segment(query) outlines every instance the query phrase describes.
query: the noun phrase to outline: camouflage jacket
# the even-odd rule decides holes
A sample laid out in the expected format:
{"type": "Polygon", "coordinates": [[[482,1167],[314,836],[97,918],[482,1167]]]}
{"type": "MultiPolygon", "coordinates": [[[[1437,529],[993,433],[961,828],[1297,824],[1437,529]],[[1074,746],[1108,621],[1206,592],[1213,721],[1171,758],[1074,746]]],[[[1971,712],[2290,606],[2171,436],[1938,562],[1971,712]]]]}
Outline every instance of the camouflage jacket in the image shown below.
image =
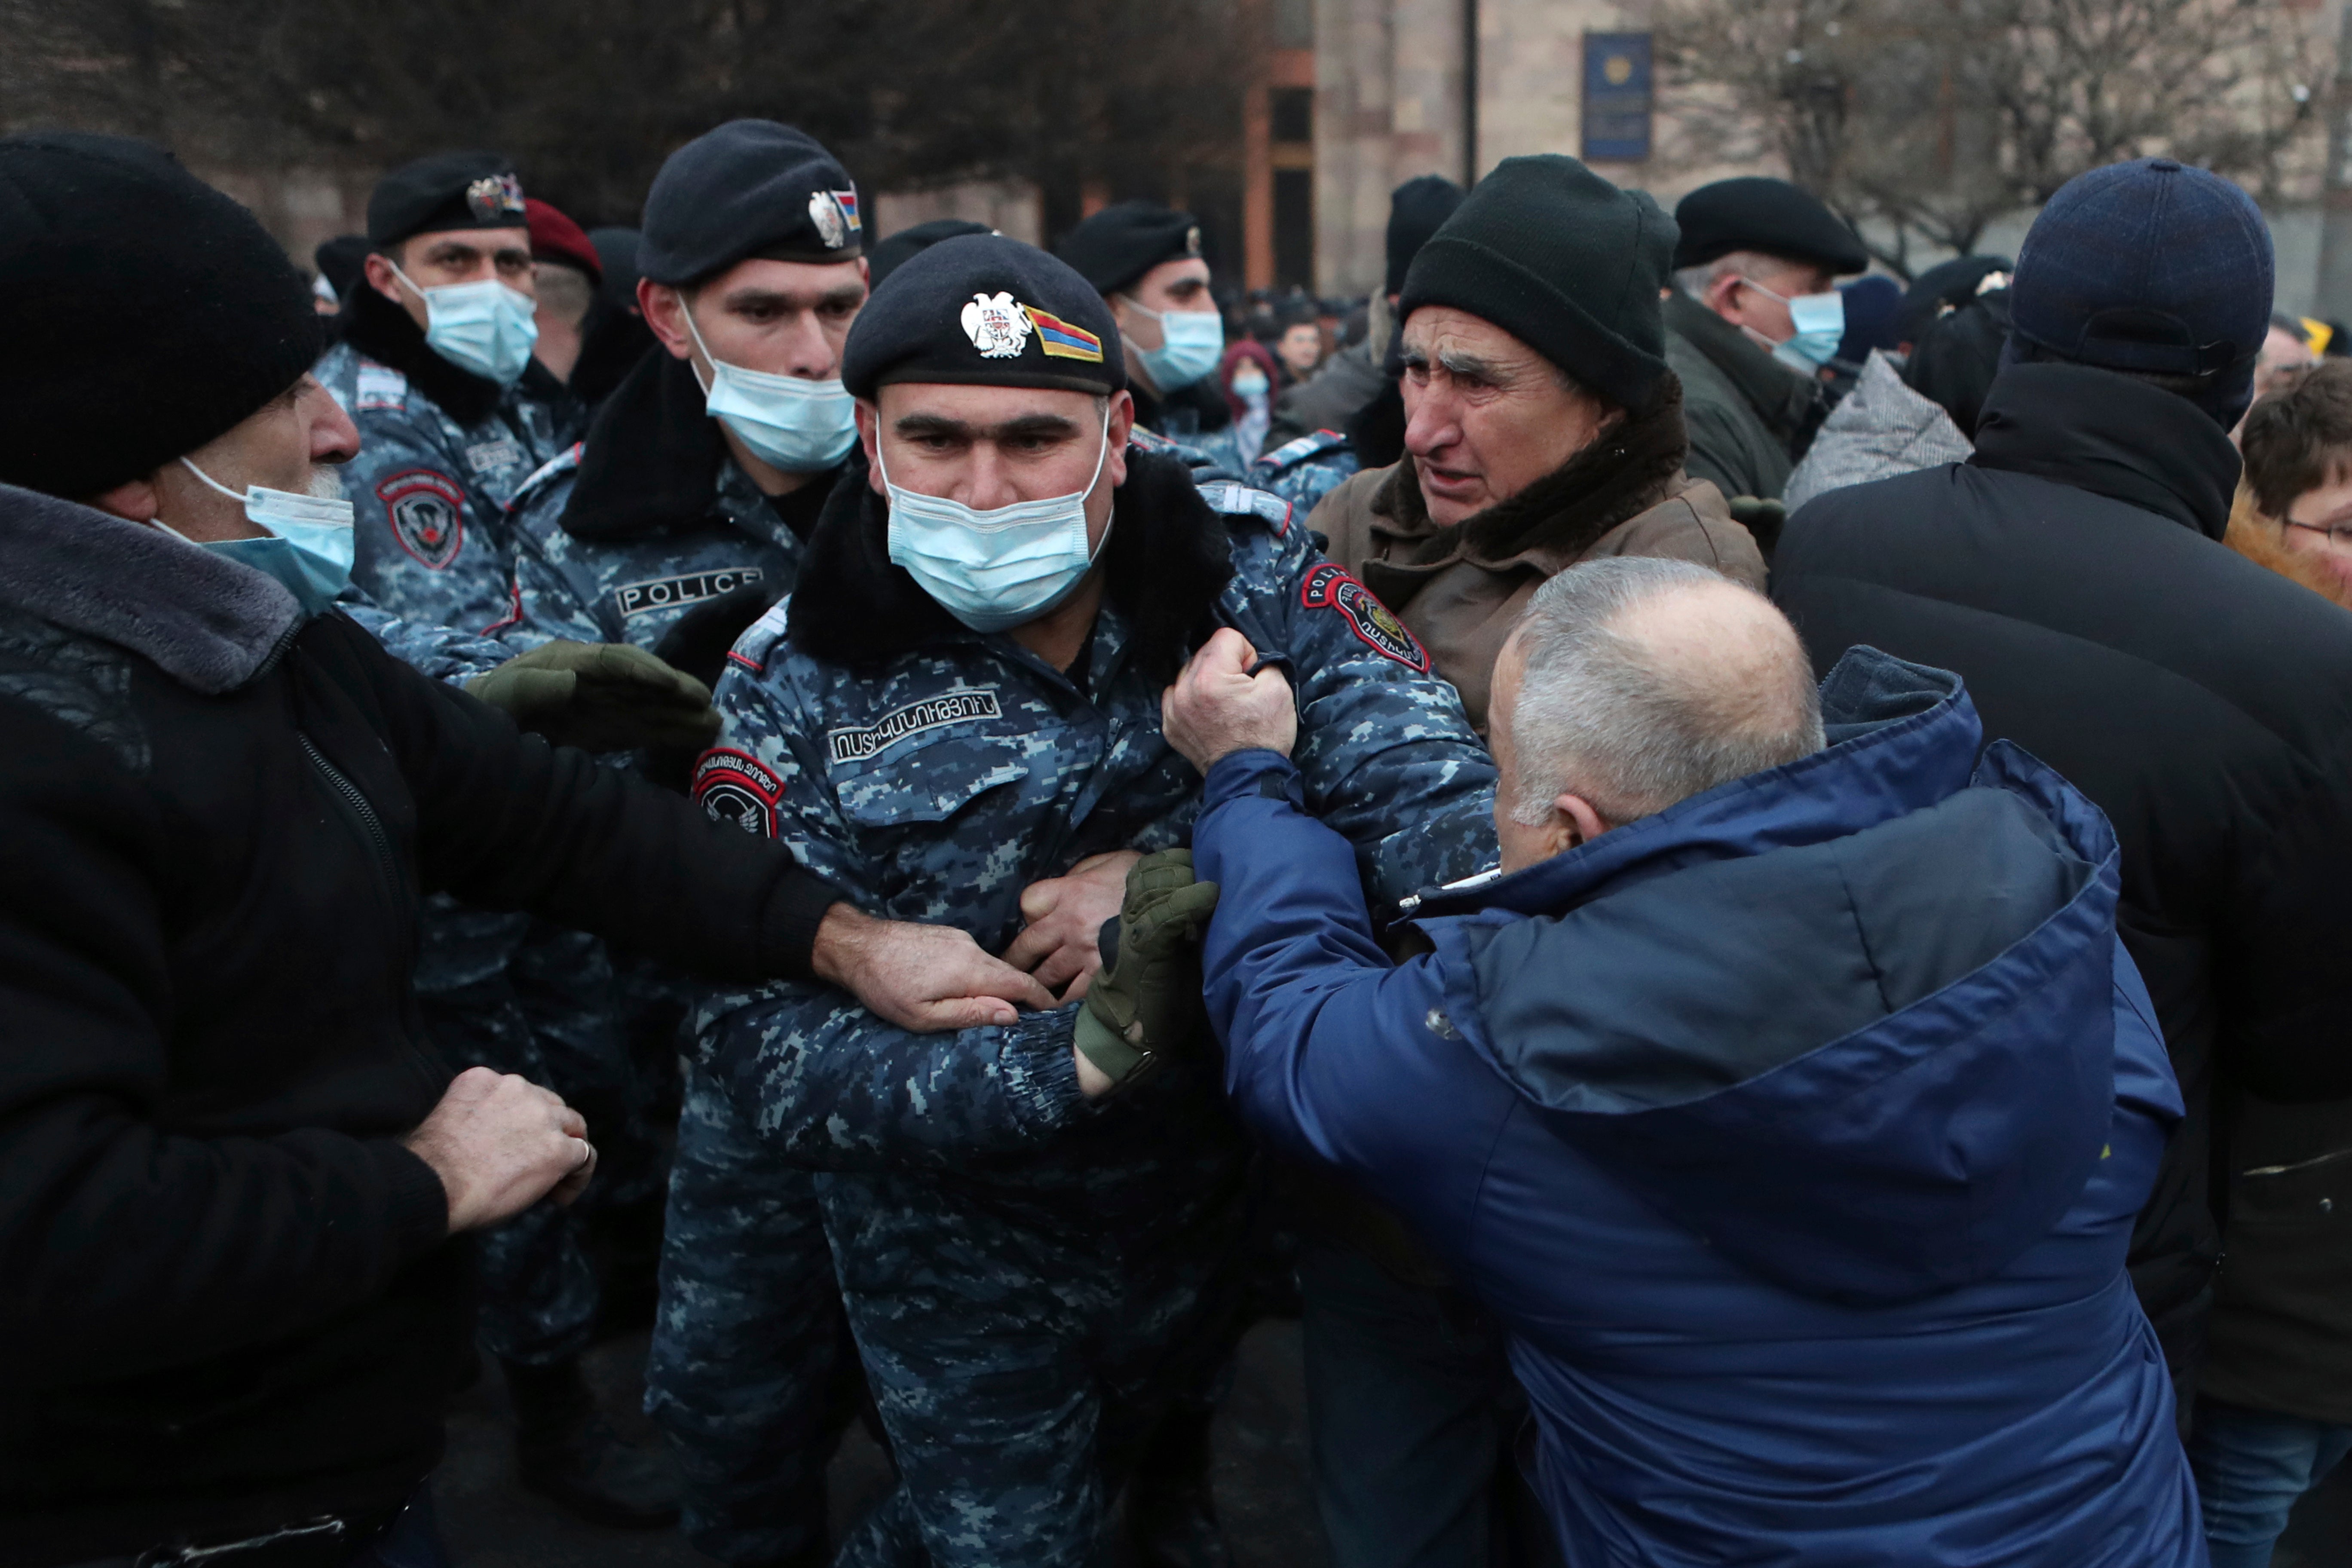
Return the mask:
{"type": "Polygon", "coordinates": [[[361,452],[343,470],[345,492],[356,508],[354,580],[374,603],[398,617],[478,633],[492,631],[513,619],[512,549],[505,510],[526,478],[577,437],[577,404],[535,363],[516,385],[502,389],[439,359],[407,316],[367,288],[355,290],[344,340],[320,360],[314,372],[358,426],[361,452]]]}
{"type": "Polygon", "coordinates": [[[602,406],[586,439],[530,476],[510,508],[516,547],[517,626],[501,636],[531,647],[555,637],[635,644],[652,651],[688,612],[731,594],[760,598],[733,623],[737,630],[794,584],[803,551],[802,539],[838,473],[824,473],[784,498],[767,498],[732,458],[687,363],[658,351],[644,358],[602,406]]]}
{"type": "Polygon", "coordinates": [[[443,626],[401,618],[377,605],[354,585],[337,596],[336,607],[363,628],[395,657],[436,681],[462,688],[467,681],[502,664],[518,651],[504,642],[443,626]]]}
{"type": "MultiPolygon", "coordinates": [[[[778,605],[738,643],[717,696],[726,730],[697,770],[697,795],[714,815],[792,844],[804,862],[877,915],[958,926],[994,952],[1021,930],[1021,890],[1098,852],[1185,844],[1202,781],[1160,733],[1160,694],[1190,647],[1218,622],[1235,626],[1292,678],[1302,720],[1295,754],[1318,815],[1354,842],[1374,896],[1384,902],[1493,863],[1492,767],[1450,686],[1428,674],[1426,654],[1357,582],[1319,556],[1279,500],[1234,485],[1195,490],[1174,463],[1136,452],[1106,548],[1107,600],[1072,679],[1002,635],[975,635],[956,625],[887,561],[883,508],[845,485],[827,510],[795,596],[778,605]]],[[[740,1101],[801,1163],[867,1175],[871,1202],[1013,1208],[1046,1227],[1097,1225],[1106,1211],[1151,1211],[1155,1186],[1185,1187],[1234,1149],[1201,1131],[1222,1110],[1213,1080],[1174,1070],[1098,1110],[1079,1096],[1070,1058],[1074,1007],[1026,1015],[1013,1026],[929,1035],[906,1034],[824,985],[783,984],[709,998],[698,1016],[699,1049],[740,1101]]]]}
{"type": "Polygon", "coordinates": [[[1294,506],[1301,517],[1307,515],[1328,492],[1360,469],[1360,462],[1348,437],[1334,430],[1320,430],[1294,439],[1259,456],[1247,470],[1247,483],[1280,496],[1294,506]]]}

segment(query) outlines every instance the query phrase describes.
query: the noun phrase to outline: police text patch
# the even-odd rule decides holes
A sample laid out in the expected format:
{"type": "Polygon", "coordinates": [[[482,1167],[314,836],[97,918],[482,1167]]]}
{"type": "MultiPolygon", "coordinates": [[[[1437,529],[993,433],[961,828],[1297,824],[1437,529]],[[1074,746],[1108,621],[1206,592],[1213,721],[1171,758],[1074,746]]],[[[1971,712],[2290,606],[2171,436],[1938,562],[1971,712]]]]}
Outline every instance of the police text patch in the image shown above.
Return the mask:
{"type": "Polygon", "coordinates": [[[421,564],[436,571],[448,568],[462,548],[464,492],[455,479],[431,469],[405,469],[383,479],[375,488],[375,495],[384,504],[392,531],[403,550],[421,564]]]}
{"type": "Polygon", "coordinates": [[[831,730],[826,736],[831,761],[839,763],[866,760],[902,738],[927,730],[971,720],[1001,716],[995,688],[956,688],[939,696],[896,710],[871,726],[831,730]]]}
{"type": "Polygon", "coordinates": [[[776,831],[775,809],[782,792],[781,782],[771,769],[745,752],[722,747],[705,753],[697,765],[693,786],[694,796],[714,821],[731,823],[758,837],[773,838],[776,831]]]}
{"type": "Polygon", "coordinates": [[[719,596],[734,589],[763,581],[763,570],[756,565],[719,569],[620,584],[612,591],[624,618],[692,604],[719,596]]]}
{"type": "Polygon", "coordinates": [[[1301,604],[1307,608],[1332,608],[1345,616],[1359,638],[1385,657],[1423,674],[1430,669],[1429,656],[1414,637],[1370,591],[1338,565],[1327,563],[1316,566],[1307,575],[1301,591],[1301,604]]]}

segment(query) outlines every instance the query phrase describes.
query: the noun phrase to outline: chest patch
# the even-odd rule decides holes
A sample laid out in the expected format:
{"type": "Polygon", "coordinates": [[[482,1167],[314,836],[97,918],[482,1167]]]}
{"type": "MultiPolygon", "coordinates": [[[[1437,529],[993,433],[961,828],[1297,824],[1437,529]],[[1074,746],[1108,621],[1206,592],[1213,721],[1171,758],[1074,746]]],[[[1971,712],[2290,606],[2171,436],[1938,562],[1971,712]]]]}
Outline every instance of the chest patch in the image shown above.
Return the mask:
{"type": "Polygon", "coordinates": [[[1377,652],[1422,674],[1430,669],[1429,656],[1414,637],[1370,591],[1338,565],[1326,563],[1312,568],[1302,587],[1301,603],[1304,607],[1330,609],[1345,617],[1357,637],[1377,652]]]}
{"type": "Polygon", "coordinates": [[[1002,716],[995,688],[957,688],[932,698],[893,710],[871,726],[830,730],[826,734],[828,753],[834,763],[867,760],[895,742],[920,731],[966,721],[1002,716]]]}
{"type": "Polygon", "coordinates": [[[763,570],[756,566],[740,566],[688,574],[621,584],[612,590],[617,606],[625,618],[695,604],[763,580],[763,570]]]}
{"type": "Polygon", "coordinates": [[[707,752],[698,763],[693,784],[693,795],[713,820],[733,824],[760,837],[773,838],[776,835],[776,807],[782,793],[781,782],[771,769],[747,753],[722,747],[707,752]]]}
{"type": "Polygon", "coordinates": [[[354,400],[356,409],[404,409],[407,383],[403,373],[371,362],[362,362],[356,368],[354,400]]]}
{"type": "Polygon", "coordinates": [[[522,450],[510,439],[499,438],[468,447],[466,450],[467,462],[475,474],[486,474],[519,466],[523,460],[522,450]]]}
{"type": "Polygon", "coordinates": [[[403,550],[421,564],[435,571],[445,570],[456,560],[463,542],[463,490],[454,479],[430,469],[407,469],[386,478],[374,488],[377,497],[385,505],[392,531],[403,550]]]}

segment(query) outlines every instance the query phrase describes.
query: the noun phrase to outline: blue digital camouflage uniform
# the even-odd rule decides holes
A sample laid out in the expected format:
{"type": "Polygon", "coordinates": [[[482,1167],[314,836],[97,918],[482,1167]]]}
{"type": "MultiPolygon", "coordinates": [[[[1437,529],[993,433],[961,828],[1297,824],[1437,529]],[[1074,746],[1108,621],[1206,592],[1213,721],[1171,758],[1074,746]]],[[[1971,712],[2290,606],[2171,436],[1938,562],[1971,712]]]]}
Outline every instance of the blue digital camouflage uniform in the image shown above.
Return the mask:
{"type": "MultiPolygon", "coordinates": [[[[786,1156],[820,1169],[819,1193],[855,1334],[903,1480],[845,1547],[839,1563],[1051,1568],[1095,1563],[1108,1492],[1169,1393],[1208,1377],[1229,1343],[1213,1280],[1239,1242],[1244,1146],[1207,1068],[1176,1064],[1099,1106],[1076,1089],[1070,1007],[956,1034],[908,1035],[822,984],[784,984],[710,997],[698,1015],[698,1068],[786,1156]]],[[[698,794],[713,815],[780,838],[868,910],[890,919],[952,923],[997,952],[1021,929],[1020,892],[1096,852],[1184,844],[1202,781],[1160,732],[1160,685],[1129,664],[1123,617],[1108,603],[1097,621],[1082,686],[1002,635],[956,635],[857,673],[819,662],[783,643],[787,600],[740,641],[717,694],[726,730],[698,772],[698,794]]],[[[1235,572],[1217,612],[1291,673],[1302,718],[1296,754],[1317,809],[1358,845],[1370,885],[1383,902],[1493,863],[1492,768],[1451,687],[1427,674],[1426,654],[1364,589],[1315,552],[1277,497],[1213,484],[1202,490],[1231,520],[1235,572]]]]}
{"type": "Polygon", "coordinates": [[[1299,518],[1307,517],[1325,494],[1359,470],[1361,464],[1348,437],[1337,431],[1319,430],[1295,439],[1261,455],[1248,468],[1247,483],[1279,495],[1294,506],[1299,518]]]}
{"type": "Polygon", "coordinates": [[[362,440],[360,453],[343,469],[345,491],[356,509],[354,581],[382,607],[402,617],[478,633],[491,630],[513,619],[512,550],[505,510],[525,479],[577,437],[577,410],[550,404],[516,387],[509,388],[490,414],[475,425],[461,425],[395,369],[368,358],[346,342],[323,355],[313,372],[355,423],[362,440]]]}
{"type": "MultiPolygon", "coordinates": [[[[766,1565],[822,1545],[825,1531],[824,1467],[835,1437],[855,1406],[855,1375],[811,1176],[739,1128],[731,1106],[699,1075],[686,1075],[669,1177],[656,1321],[646,1370],[646,1407],[667,1435],[682,1477],[683,1531],[698,1550],[723,1562],[766,1565]]],[[[581,539],[562,524],[577,487],[583,448],[576,444],[528,478],[509,509],[516,544],[516,624],[499,636],[526,647],[560,637],[634,644],[651,650],[688,611],[746,585],[785,594],[796,582],[803,544],[731,455],[719,459],[714,489],[701,516],[624,537],[581,539]]],[[[662,967],[624,958],[616,978],[633,1034],[661,1037],[673,1029],[688,989],[662,967]]],[[[810,480],[819,495],[834,483],[828,473],[810,480]]],[[[657,1039],[650,1046],[674,1060],[676,1047],[657,1039]]]]}
{"type": "MultiPolygon", "coordinates": [[[[796,581],[803,543],[731,456],[722,460],[709,509],[697,525],[652,531],[634,538],[583,540],[565,532],[561,521],[574,491],[583,448],[575,444],[529,476],[509,507],[516,548],[517,625],[500,635],[529,647],[557,637],[634,644],[650,651],[684,613],[732,590],[756,584],[779,596],[796,581]]],[[[811,483],[829,489],[834,474],[816,476],[811,483]]]]}

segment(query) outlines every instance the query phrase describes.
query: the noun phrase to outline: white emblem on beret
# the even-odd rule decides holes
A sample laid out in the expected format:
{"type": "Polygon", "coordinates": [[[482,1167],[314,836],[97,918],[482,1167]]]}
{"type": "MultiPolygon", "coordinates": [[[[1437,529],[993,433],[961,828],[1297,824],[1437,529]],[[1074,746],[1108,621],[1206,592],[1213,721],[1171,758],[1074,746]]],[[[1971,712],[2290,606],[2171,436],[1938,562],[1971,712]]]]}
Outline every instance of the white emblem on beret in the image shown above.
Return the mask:
{"type": "Polygon", "coordinates": [[[961,318],[962,328],[982,357],[995,359],[1017,357],[1024,350],[1034,326],[1025,309],[1014,301],[1008,291],[991,295],[977,292],[962,309],[961,318]]]}
{"type": "Polygon", "coordinates": [[[826,248],[839,248],[845,243],[848,226],[839,205],[832,193],[824,189],[811,193],[808,204],[809,216],[826,248]]]}

